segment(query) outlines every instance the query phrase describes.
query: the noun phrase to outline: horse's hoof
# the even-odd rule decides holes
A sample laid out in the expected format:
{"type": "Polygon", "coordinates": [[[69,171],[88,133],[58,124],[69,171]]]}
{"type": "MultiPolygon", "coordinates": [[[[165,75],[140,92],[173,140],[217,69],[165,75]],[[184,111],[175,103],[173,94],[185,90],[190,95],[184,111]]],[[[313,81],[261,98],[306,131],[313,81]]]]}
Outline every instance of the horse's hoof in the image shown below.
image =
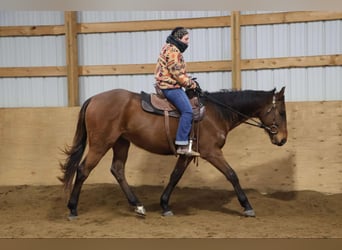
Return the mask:
{"type": "Polygon", "coordinates": [[[144,207],[142,206],[136,206],[135,210],[134,210],[137,215],[142,216],[146,216],[146,211],[144,207]]]}
{"type": "Polygon", "coordinates": [[[244,212],[244,215],[247,217],[255,217],[255,213],[253,209],[249,210],[245,210],[244,212]]]}
{"type": "Polygon", "coordinates": [[[169,210],[164,212],[161,214],[165,217],[173,216],[174,215],[172,211],[169,210]]]}
{"type": "Polygon", "coordinates": [[[70,213],[68,217],[69,221],[75,220],[77,217],[78,216],[77,209],[73,208],[71,208],[70,211],[70,213]]]}
{"type": "Polygon", "coordinates": [[[77,215],[70,214],[68,217],[68,220],[71,221],[72,221],[77,219],[77,215]]]}

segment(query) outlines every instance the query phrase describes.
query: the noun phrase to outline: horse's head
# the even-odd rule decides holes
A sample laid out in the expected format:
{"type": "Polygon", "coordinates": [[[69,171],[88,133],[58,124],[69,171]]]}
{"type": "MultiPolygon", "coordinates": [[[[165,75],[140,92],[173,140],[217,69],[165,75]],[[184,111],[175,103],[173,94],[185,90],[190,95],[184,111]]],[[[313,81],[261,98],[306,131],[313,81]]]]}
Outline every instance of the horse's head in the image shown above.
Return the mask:
{"type": "Polygon", "coordinates": [[[286,113],[285,100],[284,96],[285,86],[279,92],[275,92],[275,88],[273,91],[273,97],[271,102],[266,105],[262,110],[259,117],[264,126],[265,131],[267,132],[270,138],[272,143],[276,145],[281,146],[285,144],[287,140],[287,126],[286,113]]]}

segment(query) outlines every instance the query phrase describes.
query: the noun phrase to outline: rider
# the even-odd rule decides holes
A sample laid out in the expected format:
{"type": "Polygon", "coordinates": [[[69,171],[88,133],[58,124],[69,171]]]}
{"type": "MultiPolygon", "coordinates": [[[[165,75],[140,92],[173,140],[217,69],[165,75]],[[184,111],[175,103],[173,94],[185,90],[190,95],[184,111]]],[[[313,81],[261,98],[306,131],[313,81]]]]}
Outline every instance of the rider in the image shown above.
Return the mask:
{"type": "Polygon", "coordinates": [[[189,145],[189,137],[193,116],[192,106],[183,88],[191,89],[195,89],[197,85],[186,72],[186,65],[182,53],[187,49],[189,42],[189,32],[183,27],[176,27],[166,39],[166,43],[162,48],[157,63],[155,71],[156,87],[160,89],[166,98],[177,108],[180,113],[180,118],[176,136],[177,154],[191,156],[200,156],[198,152],[192,150],[189,145]]]}

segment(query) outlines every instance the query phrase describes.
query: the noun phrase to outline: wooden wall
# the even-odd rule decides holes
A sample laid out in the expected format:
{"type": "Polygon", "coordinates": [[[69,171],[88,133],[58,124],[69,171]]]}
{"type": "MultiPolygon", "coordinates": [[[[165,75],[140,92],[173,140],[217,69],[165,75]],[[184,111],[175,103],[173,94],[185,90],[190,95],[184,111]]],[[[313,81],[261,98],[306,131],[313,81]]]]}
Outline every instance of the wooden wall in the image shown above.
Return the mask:
{"type": "MultiPolygon", "coordinates": [[[[226,158],[236,171],[244,188],[252,188],[264,192],[271,192],[285,190],[313,190],[326,193],[342,193],[342,102],[299,102],[287,104],[288,126],[289,136],[287,144],[282,147],[273,146],[264,132],[260,129],[246,125],[242,125],[230,133],[224,151],[226,158]]],[[[77,119],[79,107],[67,108],[20,108],[0,109],[0,185],[59,185],[57,178],[61,174],[57,163],[65,158],[60,150],[67,144],[71,144],[77,119]]],[[[166,185],[176,159],[174,156],[161,156],[151,154],[132,146],[127,165],[127,178],[132,185],[166,185]]],[[[186,187],[202,187],[231,189],[231,186],[217,170],[201,159],[198,166],[192,164],[184,175],[178,186],[186,187]]],[[[116,183],[109,170],[111,159],[110,151],[91,174],[86,183],[116,183]]]]}

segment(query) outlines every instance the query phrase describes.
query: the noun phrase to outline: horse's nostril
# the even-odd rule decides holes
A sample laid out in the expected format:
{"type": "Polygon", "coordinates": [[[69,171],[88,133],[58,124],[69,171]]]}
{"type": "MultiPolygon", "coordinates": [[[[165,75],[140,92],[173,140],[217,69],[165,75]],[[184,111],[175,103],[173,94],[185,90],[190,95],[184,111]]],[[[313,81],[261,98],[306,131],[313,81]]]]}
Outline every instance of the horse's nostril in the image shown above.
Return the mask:
{"type": "Polygon", "coordinates": [[[284,145],[287,141],[287,139],[282,139],[280,142],[281,145],[284,145]]]}

